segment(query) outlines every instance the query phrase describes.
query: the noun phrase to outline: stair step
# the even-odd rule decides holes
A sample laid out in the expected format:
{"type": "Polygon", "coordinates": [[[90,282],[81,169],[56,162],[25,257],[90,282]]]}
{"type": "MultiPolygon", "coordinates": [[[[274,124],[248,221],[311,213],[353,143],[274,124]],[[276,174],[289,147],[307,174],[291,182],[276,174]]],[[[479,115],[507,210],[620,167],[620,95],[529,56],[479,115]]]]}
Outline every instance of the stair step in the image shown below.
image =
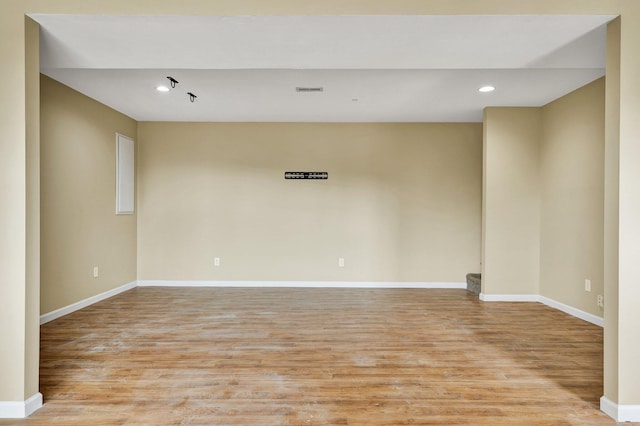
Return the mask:
{"type": "Polygon", "coordinates": [[[481,291],[481,274],[479,273],[470,273],[466,275],[467,289],[467,291],[471,292],[477,295],[479,295],[481,291]]]}

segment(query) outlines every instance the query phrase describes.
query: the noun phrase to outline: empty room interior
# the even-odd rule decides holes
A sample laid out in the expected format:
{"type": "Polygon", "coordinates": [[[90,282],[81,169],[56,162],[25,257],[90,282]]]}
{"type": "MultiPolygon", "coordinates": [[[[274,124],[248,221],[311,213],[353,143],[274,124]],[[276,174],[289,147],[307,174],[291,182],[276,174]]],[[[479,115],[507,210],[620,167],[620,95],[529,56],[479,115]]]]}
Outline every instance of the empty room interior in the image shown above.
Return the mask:
{"type": "Polygon", "coordinates": [[[640,421],[640,344],[636,336],[640,315],[640,167],[640,5],[632,1],[460,1],[339,2],[318,9],[317,2],[221,2],[191,1],[86,3],[68,0],[54,4],[25,0],[12,3],[0,17],[0,58],[8,72],[1,81],[0,210],[0,424],[226,424],[301,425],[502,424],[605,425],[640,421]]]}

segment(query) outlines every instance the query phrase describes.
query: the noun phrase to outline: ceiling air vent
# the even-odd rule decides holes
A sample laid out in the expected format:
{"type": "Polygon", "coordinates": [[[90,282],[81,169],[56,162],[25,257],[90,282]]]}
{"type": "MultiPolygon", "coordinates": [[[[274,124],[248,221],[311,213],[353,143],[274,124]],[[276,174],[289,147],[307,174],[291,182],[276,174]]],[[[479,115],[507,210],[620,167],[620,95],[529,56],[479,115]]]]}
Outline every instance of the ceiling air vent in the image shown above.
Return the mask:
{"type": "Polygon", "coordinates": [[[323,87],[296,87],[296,92],[302,92],[306,93],[315,92],[323,92],[323,87]]]}

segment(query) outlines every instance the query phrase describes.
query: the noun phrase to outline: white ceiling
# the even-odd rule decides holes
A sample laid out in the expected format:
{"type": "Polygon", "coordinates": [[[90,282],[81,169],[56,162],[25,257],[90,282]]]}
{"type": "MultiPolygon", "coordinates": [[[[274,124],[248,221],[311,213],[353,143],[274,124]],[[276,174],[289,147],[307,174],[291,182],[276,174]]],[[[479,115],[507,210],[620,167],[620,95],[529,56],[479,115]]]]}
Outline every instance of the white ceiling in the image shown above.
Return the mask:
{"type": "Polygon", "coordinates": [[[78,15],[35,15],[30,15],[41,24],[41,70],[45,74],[140,121],[297,121],[382,122],[482,121],[482,109],[487,106],[541,106],[604,75],[606,23],[614,17],[598,15],[544,16],[393,16],[219,17],[78,15]],[[180,82],[172,92],[161,94],[154,89],[170,75],[180,82]],[[323,86],[323,93],[296,93],[296,86],[323,86]],[[476,89],[487,83],[496,86],[496,92],[481,94],[476,89]],[[194,103],[188,102],[188,90],[199,96],[194,103]]]}

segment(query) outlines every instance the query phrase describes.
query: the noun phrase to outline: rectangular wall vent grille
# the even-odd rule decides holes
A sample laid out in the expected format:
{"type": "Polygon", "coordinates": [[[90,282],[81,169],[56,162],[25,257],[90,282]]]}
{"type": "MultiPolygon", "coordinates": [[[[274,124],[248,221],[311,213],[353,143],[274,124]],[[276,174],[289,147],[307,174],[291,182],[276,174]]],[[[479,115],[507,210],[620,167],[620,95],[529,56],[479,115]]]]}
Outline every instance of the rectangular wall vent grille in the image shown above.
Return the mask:
{"type": "Polygon", "coordinates": [[[325,180],[328,179],[328,172],[285,172],[285,179],[321,179],[325,180]]]}
{"type": "Polygon", "coordinates": [[[323,92],[323,87],[296,87],[296,92],[301,92],[305,93],[314,92],[323,92]]]}

